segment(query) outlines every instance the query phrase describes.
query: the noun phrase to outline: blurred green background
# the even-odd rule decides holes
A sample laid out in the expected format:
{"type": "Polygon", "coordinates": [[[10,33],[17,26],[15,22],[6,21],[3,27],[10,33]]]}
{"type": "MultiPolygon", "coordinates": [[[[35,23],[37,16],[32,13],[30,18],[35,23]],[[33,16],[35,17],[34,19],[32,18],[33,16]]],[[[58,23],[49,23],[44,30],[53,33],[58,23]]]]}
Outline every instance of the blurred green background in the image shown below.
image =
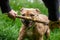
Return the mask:
{"type": "MultiPolygon", "coordinates": [[[[1,13],[1,10],[0,13],[0,40],[17,40],[18,36],[19,30],[22,24],[20,19],[16,18],[16,20],[14,21],[11,19],[7,17],[7,15],[1,13]]],[[[11,8],[18,12],[19,15],[21,13],[19,13],[21,8],[23,7],[32,8],[36,8],[40,9],[41,13],[46,14],[44,15],[48,15],[48,11],[44,4],[40,1],[42,0],[10,0],[10,4],[11,8]]],[[[55,29],[54,31],[50,33],[50,40],[60,40],[60,29],[55,29]]]]}

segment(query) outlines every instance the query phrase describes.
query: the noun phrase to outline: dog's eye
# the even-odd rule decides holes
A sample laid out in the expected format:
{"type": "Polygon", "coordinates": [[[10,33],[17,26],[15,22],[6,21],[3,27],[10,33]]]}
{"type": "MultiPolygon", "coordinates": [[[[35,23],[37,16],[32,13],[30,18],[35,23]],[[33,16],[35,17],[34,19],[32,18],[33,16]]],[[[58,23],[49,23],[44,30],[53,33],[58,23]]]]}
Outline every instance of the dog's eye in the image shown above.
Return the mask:
{"type": "Polygon", "coordinates": [[[35,16],[32,14],[30,14],[30,16],[35,16]]]}
{"type": "Polygon", "coordinates": [[[22,14],[22,16],[25,16],[25,14],[22,14]]]}

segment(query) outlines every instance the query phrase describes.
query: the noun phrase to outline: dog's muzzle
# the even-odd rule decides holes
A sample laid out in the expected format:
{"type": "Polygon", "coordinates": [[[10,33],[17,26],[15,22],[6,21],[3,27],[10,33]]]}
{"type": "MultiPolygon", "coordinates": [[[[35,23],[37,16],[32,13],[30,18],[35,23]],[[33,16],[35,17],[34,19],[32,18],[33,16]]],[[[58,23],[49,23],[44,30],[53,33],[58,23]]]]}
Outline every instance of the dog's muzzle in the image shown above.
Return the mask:
{"type": "Polygon", "coordinates": [[[31,26],[33,22],[29,20],[22,19],[22,23],[26,26],[31,26]]]}

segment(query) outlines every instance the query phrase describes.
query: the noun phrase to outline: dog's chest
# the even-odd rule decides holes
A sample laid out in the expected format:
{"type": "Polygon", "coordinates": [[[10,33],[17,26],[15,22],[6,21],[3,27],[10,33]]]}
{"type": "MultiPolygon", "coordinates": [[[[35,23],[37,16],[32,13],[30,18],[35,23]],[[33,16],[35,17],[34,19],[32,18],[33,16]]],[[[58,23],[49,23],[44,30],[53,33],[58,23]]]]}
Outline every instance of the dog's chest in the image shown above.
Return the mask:
{"type": "Polygon", "coordinates": [[[32,29],[28,30],[27,31],[27,36],[32,36],[33,34],[33,33],[32,29]]]}
{"type": "Polygon", "coordinates": [[[33,36],[35,29],[35,25],[32,26],[27,28],[26,31],[27,36],[30,36],[28,37],[33,36]]]}
{"type": "Polygon", "coordinates": [[[27,32],[25,33],[29,36],[32,36],[33,34],[34,27],[29,27],[28,29],[27,27],[27,32]]]}

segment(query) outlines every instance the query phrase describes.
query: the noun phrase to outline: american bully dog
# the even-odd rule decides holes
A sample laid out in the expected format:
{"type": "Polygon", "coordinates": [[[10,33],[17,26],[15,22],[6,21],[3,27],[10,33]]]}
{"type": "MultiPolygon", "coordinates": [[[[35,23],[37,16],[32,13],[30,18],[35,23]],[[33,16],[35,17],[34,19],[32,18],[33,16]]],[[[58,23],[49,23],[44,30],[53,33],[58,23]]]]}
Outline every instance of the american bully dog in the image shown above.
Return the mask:
{"type": "MultiPolygon", "coordinates": [[[[44,38],[43,38],[45,34],[46,40],[48,40],[50,35],[50,30],[48,25],[46,24],[35,22],[29,20],[23,19],[22,18],[22,23],[23,23],[21,28],[19,34],[18,40],[25,40],[23,39],[28,38],[30,40],[44,40],[44,38]]],[[[32,19],[36,19],[44,22],[49,22],[48,17],[47,16],[40,13],[39,9],[29,8],[22,8],[20,11],[22,16],[31,17],[32,19]]]]}

